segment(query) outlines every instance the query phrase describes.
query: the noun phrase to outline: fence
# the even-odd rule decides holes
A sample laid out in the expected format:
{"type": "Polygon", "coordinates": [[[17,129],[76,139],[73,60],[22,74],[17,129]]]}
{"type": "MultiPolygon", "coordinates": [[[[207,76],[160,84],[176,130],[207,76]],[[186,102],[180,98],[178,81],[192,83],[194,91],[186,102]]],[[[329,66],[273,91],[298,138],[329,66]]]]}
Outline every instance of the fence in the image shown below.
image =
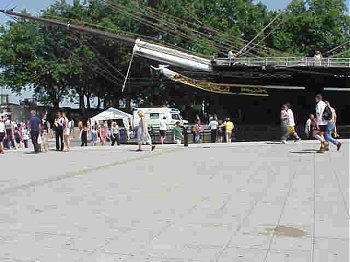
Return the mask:
{"type": "Polygon", "coordinates": [[[317,59],[313,57],[268,57],[262,58],[240,58],[232,59],[230,64],[230,59],[223,58],[215,59],[214,64],[221,66],[237,65],[254,66],[261,66],[284,67],[315,67],[346,68],[350,68],[350,58],[327,58],[317,59]]]}

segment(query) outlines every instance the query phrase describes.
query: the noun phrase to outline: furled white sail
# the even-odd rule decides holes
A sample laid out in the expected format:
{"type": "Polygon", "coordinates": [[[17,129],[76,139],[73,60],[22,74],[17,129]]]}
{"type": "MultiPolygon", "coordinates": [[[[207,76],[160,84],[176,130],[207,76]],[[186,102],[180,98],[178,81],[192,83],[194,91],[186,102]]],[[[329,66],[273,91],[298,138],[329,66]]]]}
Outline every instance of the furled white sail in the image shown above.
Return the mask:
{"type": "Polygon", "coordinates": [[[140,39],[136,39],[133,51],[134,55],[143,57],[157,61],[163,64],[169,65],[186,69],[194,71],[203,71],[208,72],[212,71],[211,65],[211,61],[207,59],[192,55],[176,50],[162,46],[142,41],[140,39]]]}

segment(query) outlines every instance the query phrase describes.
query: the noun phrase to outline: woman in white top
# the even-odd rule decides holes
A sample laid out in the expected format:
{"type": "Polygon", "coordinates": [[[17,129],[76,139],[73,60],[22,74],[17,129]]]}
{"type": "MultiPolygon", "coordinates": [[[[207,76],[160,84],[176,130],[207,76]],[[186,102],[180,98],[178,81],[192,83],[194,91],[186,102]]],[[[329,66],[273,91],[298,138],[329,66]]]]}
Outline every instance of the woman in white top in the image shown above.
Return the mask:
{"type": "Polygon", "coordinates": [[[142,151],[142,144],[149,144],[151,148],[151,152],[152,151],[155,149],[155,145],[152,144],[152,141],[150,136],[148,130],[147,124],[145,120],[143,111],[139,110],[141,111],[138,111],[138,115],[140,119],[139,125],[137,131],[138,149],[137,151],[142,151]]]}
{"type": "Polygon", "coordinates": [[[70,132],[69,121],[65,113],[62,113],[63,122],[63,126],[64,144],[64,152],[69,152],[70,150],[70,132]]]}
{"type": "Polygon", "coordinates": [[[286,142],[289,136],[288,121],[288,115],[287,110],[288,108],[286,104],[282,105],[280,114],[281,128],[281,142],[282,144],[286,144],[288,142],[286,142]]]}
{"type": "Polygon", "coordinates": [[[5,126],[2,115],[0,118],[0,154],[4,154],[3,145],[3,141],[6,135],[5,128],[5,126]]]}

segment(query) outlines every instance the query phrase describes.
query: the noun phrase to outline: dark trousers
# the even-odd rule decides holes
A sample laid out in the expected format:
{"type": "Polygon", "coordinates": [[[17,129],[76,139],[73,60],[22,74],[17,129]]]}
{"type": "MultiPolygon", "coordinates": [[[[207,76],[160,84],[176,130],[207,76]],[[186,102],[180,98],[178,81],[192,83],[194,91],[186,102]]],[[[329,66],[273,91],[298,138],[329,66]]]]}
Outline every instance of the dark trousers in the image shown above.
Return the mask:
{"type": "Polygon", "coordinates": [[[56,150],[61,150],[62,152],[64,148],[63,133],[63,129],[62,127],[58,127],[57,129],[56,127],[55,137],[56,135],[56,150]]]}
{"type": "Polygon", "coordinates": [[[85,132],[83,131],[81,135],[81,139],[82,143],[81,146],[87,146],[87,132],[85,132]]]}
{"type": "Polygon", "coordinates": [[[118,146],[119,144],[120,146],[120,138],[119,140],[120,135],[118,134],[114,134],[111,136],[112,144],[110,145],[114,146],[115,144],[116,141],[118,146]]]}
{"type": "Polygon", "coordinates": [[[38,153],[39,151],[39,147],[38,140],[39,132],[34,130],[31,130],[30,135],[31,135],[31,139],[33,144],[35,153],[38,153]]]}
{"type": "Polygon", "coordinates": [[[215,129],[213,130],[211,130],[211,143],[216,143],[217,135],[217,130],[215,129]]]}
{"type": "Polygon", "coordinates": [[[7,139],[6,142],[6,148],[10,149],[10,144],[11,142],[11,146],[14,148],[16,147],[13,134],[12,131],[13,130],[6,130],[7,139]]]}

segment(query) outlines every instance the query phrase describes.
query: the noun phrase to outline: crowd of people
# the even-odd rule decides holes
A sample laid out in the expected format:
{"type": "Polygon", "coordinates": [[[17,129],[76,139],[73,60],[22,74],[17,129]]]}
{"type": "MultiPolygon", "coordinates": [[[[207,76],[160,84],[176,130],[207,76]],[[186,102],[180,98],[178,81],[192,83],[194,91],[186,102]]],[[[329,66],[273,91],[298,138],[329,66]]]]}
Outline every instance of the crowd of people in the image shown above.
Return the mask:
{"type": "Polygon", "coordinates": [[[85,122],[81,121],[78,123],[79,133],[79,137],[81,141],[81,146],[87,146],[89,142],[93,146],[99,145],[103,146],[107,145],[107,142],[111,142],[112,146],[116,145],[120,145],[120,128],[117,123],[118,122],[112,121],[109,123],[106,121],[102,121],[100,124],[96,122],[93,125],[90,120],[85,122]]]}
{"type": "Polygon", "coordinates": [[[30,146],[29,140],[32,140],[35,153],[39,151],[39,145],[43,145],[43,151],[45,151],[49,148],[45,145],[46,139],[43,139],[48,132],[49,125],[46,120],[46,116],[45,114],[41,120],[36,116],[36,111],[31,111],[31,116],[27,123],[23,122],[19,123],[12,121],[9,115],[5,115],[0,117],[0,154],[4,154],[4,149],[10,149],[29,148],[30,146]]]}
{"type": "MultiPolygon", "coordinates": [[[[10,149],[29,148],[31,139],[34,152],[47,152],[49,149],[49,138],[56,138],[56,151],[70,152],[70,142],[72,135],[74,138],[74,123],[73,119],[69,119],[64,112],[58,112],[53,122],[52,126],[47,119],[47,115],[45,112],[40,119],[37,115],[35,111],[31,111],[31,116],[27,122],[17,123],[11,120],[9,115],[0,116],[0,154],[4,154],[4,149],[10,149]]],[[[305,137],[308,139],[317,139],[320,143],[320,148],[317,152],[324,152],[329,150],[329,145],[334,144],[339,152],[342,144],[337,140],[338,136],[336,129],[336,123],[337,117],[335,109],[332,107],[329,101],[323,101],[323,95],[317,94],[315,98],[316,103],[315,114],[310,114],[305,126],[305,137]]],[[[93,123],[89,120],[87,121],[78,123],[79,137],[82,147],[90,144],[94,146],[99,144],[104,147],[109,141],[112,146],[121,144],[121,130],[116,121],[103,121],[99,123],[93,123]]],[[[209,117],[209,123],[203,126],[199,116],[197,116],[190,131],[193,135],[193,143],[199,143],[203,142],[204,129],[210,130],[210,139],[211,143],[231,143],[235,126],[229,117],[220,121],[216,115],[209,117]]],[[[281,122],[281,143],[286,144],[288,139],[293,138],[296,142],[302,140],[297,132],[294,114],[291,103],[286,103],[282,105],[280,114],[281,122]]],[[[176,122],[175,126],[170,128],[167,124],[164,117],[160,122],[159,134],[161,144],[165,143],[170,129],[172,134],[169,141],[181,144],[187,135],[187,130],[181,125],[180,120],[176,122]]],[[[141,109],[138,113],[140,120],[139,126],[135,130],[138,146],[138,151],[142,151],[142,145],[148,144],[152,152],[156,148],[152,141],[144,114],[141,109]]],[[[127,139],[130,139],[128,132],[127,139]]],[[[154,136],[154,132],[150,133],[154,136]]]]}
{"type": "MultiPolygon", "coordinates": [[[[209,119],[208,129],[210,130],[211,142],[212,143],[222,143],[224,142],[231,143],[233,134],[234,126],[234,125],[230,118],[227,118],[223,120],[218,120],[217,116],[210,116],[209,119]]],[[[193,143],[200,143],[202,140],[203,127],[202,127],[200,118],[197,116],[195,123],[192,128],[193,139],[193,143]]]]}
{"type": "MultiPolygon", "coordinates": [[[[306,122],[304,131],[307,139],[312,139],[314,138],[320,141],[320,147],[318,151],[320,153],[324,153],[325,151],[329,151],[329,145],[334,144],[339,152],[342,144],[337,139],[339,136],[337,132],[336,127],[337,116],[336,111],[331,105],[329,101],[323,101],[323,95],[318,93],[315,97],[316,106],[315,110],[315,114],[310,114],[308,119],[306,122]]],[[[286,144],[289,137],[293,137],[296,141],[300,141],[300,138],[295,129],[295,125],[294,114],[291,108],[291,103],[285,103],[281,109],[281,143],[286,144]]]]}

